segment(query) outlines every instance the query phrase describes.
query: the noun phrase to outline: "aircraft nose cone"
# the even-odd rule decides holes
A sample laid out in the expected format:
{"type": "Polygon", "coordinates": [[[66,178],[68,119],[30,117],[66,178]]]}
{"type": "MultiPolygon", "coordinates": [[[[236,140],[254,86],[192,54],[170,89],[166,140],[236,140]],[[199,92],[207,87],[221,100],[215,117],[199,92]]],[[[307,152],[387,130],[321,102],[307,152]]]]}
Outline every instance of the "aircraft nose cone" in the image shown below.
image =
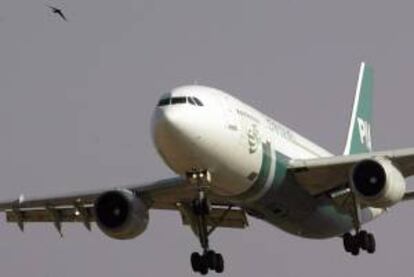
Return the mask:
{"type": "Polygon", "coordinates": [[[155,140],[170,138],[169,139],[177,138],[177,136],[185,137],[187,136],[191,136],[192,130],[191,121],[188,115],[186,115],[185,111],[174,109],[157,109],[154,113],[152,121],[152,135],[155,140]]]}
{"type": "Polygon", "coordinates": [[[202,139],[201,132],[199,132],[195,118],[187,113],[185,110],[172,108],[163,108],[155,110],[152,120],[152,137],[155,145],[158,151],[168,165],[176,171],[184,173],[192,167],[194,162],[197,158],[197,146],[202,139]]]}

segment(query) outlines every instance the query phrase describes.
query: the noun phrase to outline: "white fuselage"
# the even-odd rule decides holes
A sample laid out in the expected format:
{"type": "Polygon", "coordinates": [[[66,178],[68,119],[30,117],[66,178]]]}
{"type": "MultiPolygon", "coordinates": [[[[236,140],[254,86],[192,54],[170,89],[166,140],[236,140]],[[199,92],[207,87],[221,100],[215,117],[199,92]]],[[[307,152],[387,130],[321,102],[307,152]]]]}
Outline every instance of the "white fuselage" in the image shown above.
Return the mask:
{"type": "Polygon", "coordinates": [[[180,97],[196,97],[202,102],[203,106],[193,105],[188,102],[184,103],[172,104],[157,107],[154,113],[152,121],[152,134],[157,149],[169,167],[181,176],[193,168],[208,168],[214,179],[214,192],[221,195],[236,195],[248,190],[252,183],[247,177],[253,172],[259,172],[262,158],[260,143],[269,142],[272,148],[293,159],[306,159],[330,156],[329,152],[321,148],[279,123],[266,116],[260,112],[226,93],[212,88],[200,86],[187,86],[174,89],[171,93],[165,95],[160,99],[180,97]]]}
{"type": "Polygon", "coordinates": [[[159,104],[155,109],[152,120],[152,135],[156,148],[168,166],[180,176],[194,168],[210,170],[212,178],[212,193],[255,207],[255,212],[263,210],[260,216],[289,232],[310,237],[327,237],[339,234],[352,227],[352,221],[347,219],[343,222],[332,221],[332,225],[320,230],[319,222],[329,222],[329,217],[334,216],[332,210],[326,210],[326,205],[322,207],[309,196],[293,185],[288,184],[283,180],[288,159],[308,159],[332,156],[329,152],[320,147],[248,105],[217,89],[201,86],[186,86],[177,88],[162,96],[159,104]],[[281,219],[269,212],[283,210],[291,216],[281,219]],[[265,196],[273,198],[275,203],[268,202],[265,196]],[[280,187],[280,193],[274,193],[276,187],[280,187]],[[278,195],[284,196],[277,203],[278,195]],[[279,184],[283,181],[285,187],[279,184]]]}

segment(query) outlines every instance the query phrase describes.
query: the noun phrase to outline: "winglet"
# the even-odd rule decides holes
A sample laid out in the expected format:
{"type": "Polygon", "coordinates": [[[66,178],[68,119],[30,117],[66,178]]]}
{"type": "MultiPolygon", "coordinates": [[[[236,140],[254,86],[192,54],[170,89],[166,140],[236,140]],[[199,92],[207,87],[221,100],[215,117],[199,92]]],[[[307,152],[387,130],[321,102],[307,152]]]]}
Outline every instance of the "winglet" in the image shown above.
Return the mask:
{"type": "Polygon", "coordinates": [[[372,111],[373,85],[373,69],[362,61],[360,68],[358,81],[354,101],[351,119],[344,154],[345,155],[360,153],[371,152],[372,150],[372,140],[371,131],[372,111]]]}

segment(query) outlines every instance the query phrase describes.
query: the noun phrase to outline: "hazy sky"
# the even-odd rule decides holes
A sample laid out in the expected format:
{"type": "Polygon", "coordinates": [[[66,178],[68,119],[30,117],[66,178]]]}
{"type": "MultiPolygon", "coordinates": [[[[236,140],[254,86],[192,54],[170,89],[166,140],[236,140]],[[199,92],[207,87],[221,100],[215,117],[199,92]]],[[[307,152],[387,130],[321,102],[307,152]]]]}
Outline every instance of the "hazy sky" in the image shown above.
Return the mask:
{"type": "MultiPolygon", "coordinates": [[[[150,116],[159,96],[174,87],[195,82],[220,88],[249,103],[335,153],[342,153],[360,60],[365,60],[375,68],[375,100],[374,147],[379,150],[414,146],[414,128],[412,122],[414,54],[413,1],[358,0],[266,0],[73,0],[59,1],[27,0],[1,0],[0,5],[0,199],[16,198],[23,192],[27,197],[112,187],[117,184],[138,183],[174,175],[156,154],[149,133],[150,116]],[[66,23],[50,13],[45,4],[61,6],[70,21],[66,23]]],[[[16,226],[0,221],[0,271],[2,276],[58,277],[75,276],[191,276],[190,253],[201,248],[188,227],[182,227],[178,212],[152,211],[148,230],[140,238],[122,242],[109,239],[98,230],[88,233],[81,224],[64,225],[65,240],[61,240],[51,224],[27,226],[26,234],[21,234],[16,226]]],[[[226,265],[224,276],[250,277],[255,276],[407,276],[412,270],[414,203],[406,203],[392,209],[389,214],[366,227],[376,234],[378,249],[376,254],[353,257],[345,253],[340,239],[316,241],[294,237],[258,220],[251,219],[249,230],[218,230],[211,238],[212,247],[224,254],[226,265]]]]}

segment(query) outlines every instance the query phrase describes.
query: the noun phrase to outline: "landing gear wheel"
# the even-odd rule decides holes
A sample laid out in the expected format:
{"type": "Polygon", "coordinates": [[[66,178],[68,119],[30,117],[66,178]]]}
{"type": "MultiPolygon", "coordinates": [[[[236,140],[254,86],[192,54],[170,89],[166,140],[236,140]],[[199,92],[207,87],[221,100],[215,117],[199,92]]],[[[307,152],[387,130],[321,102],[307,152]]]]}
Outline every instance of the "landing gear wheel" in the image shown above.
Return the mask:
{"type": "Polygon", "coordinates": [[[191,262],[192,268],[194,272],[200,272],[202,262],[201,259],[202,258],[200,254],[196,252],[193,252],[191,256],[191,262]]]}
{"type": "Polygon", "coordinates": [[[344,248],[346,252],[351,252],[352,248],[353,240],[353,236],[349,233],[347,233],[343,235],[343,242],[344,248]]]}
{"type": "Polygon", "coordinates": [[[208,261],[207,257],[204,255],[202,256],[201,257],[201,266],[199,271],[202,275],[206,275],[207,274],[209,270],[208,261]]]}
{"type": "Polygon", "coordinates": [[[351,251],[350,251],[352,255],[357,256],[358,256],[360,252],[360,248],[356,240],[354,240],[354,243],[353,243],[351,251]]]}
{"type": "Polygon", "coordinates": [[[200,273],[203,275],[209,274],[208,273],[208,267],[205,265],[203,265],[199,272],[200,273]]]}
{"type": "Polygon", "coordinates": [[[359,255],[361,249],[366,251],[371,254],[375,252],[376,248],[376,244],[374,235],[363,230],[358,232],[354,235],[347,233],[343,235],[343,244],[346,252],[350,252],[351,254],[355,256],[359,255]]]}
{"type": "Polygon", "coordinates": [[[213,270],[218,273],[222,273],[224,270],[224,261],[222,255],[211,250],[209,250],[202,255],[196,252],[192,253],[191,258],[191,263],[193,271],[205,275],[208,273],[209,269],[213,270]]]}
{"type": "Polygon", "coordinates": [[[205,257],[207,258],[208,264],[209,269],[215,270],[218,264],[218,262],[216,254],[213,250],[210,250],[205,253],[205,257]]]}
{"type": "Polygon", "coordinates": [[[368,234],[368,245],[367,249],[366,249],[369,254],[371,254],[375,253],[376,249],[376,245],[375,238],[373,234],[368,234]]]}
{"type": "Polygon", "coordinates": [[[359,237],[357,236],[358,235],[354,236],[349,233],[347,233],[343,235],[343,243],[345,251],[350,253],[355,256],[360,254],[360,250],[359,237]]]}
{"type": "Polygon", "coordinates": [[[221,254],[216,254],[217,265],[215,269],[216,272],[218,273],[222,273],[224,270],[224,260],[221,254]]]}
{"type": "Polygon", "coordinates": [[[368,233],[365,231],[360,231],[356,236],[356,238],[361,249],[366,250],[367,250],[369,246],[369,242],[370,242],[368,237],[368,233]]]}

